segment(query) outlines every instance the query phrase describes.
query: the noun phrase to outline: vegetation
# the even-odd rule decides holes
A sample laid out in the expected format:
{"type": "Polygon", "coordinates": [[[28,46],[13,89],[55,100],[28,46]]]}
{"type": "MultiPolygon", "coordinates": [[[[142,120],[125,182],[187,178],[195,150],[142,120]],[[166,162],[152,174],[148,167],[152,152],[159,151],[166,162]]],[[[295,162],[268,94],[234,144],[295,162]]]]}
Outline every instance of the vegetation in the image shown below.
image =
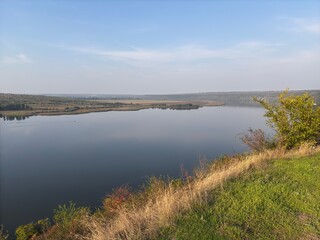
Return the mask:
{"type": "Polygon", "coordinates": [[[4,226],[2,225],[0,225],[0,240],[6,240],[10,237],[9,236],[8,232],[4,230],[4,226]]]}
{"type": "MultiPolygon", "coordinates": [[[[164,100],[187,101],[203,101],[201,100],[222,102],[228,106],[249,106],[256,107],[260,105],[260,104],[254,101],[253,98],[254,96],[265,99],[269,102],[273,103],[277,102],[277,98],[280,93],[279,91],[251,91],[247,92],[217,92],[197,93],[179,94],[157,95],[144,95],[139,96],[140,99],[153,100],[164,100]]],[[[293,94],[300,95],[304,93],[304,92],[308,92],[309,95],[313,97],[318,104],[320,104],[320,90],[312,90],[304,91],[289,91],[293,94]]]]}
{"type": "MultiPolygon", "coordinates": [[[[202,169],[195,171],[194,177],[185,181],[181,184],[182,181],[168,181],[153,185],[152,194],[142,201],[129,201],[119,207],[115,215],[111,218],[101,218],[94,215],[86,219],[85,225],[88,230],[88,235],[84,237],[91,239],[152,239],[160,236],[164,238],[169,235],[174,238],[176,235],[170,235],[171,231],[169,226],[178,221],[185,214],[193,210],[194,205],[205,206],[212,198],[212,191],[224,185],[227,180],[234,179],[246,172],[266,165],[270,160],[300,156],[304,156],[313,152],[320,152],[320,148],[315,149],[308,146],[304,146],[297,150],[292,150],[288,152],[283,150],[271,150],[261,153],[253,155],[241,155],[231,158],[224,158],[209,165],[202,169]]],[[[315,172],[314,178],[309,181],[315,180],[318,176],[319,172],[315,172]]],[[[279,183],[278,189],[280,189],[279,195],[283,186],[279,183]]],[[[245,202],[242,202],[242,207],[246,208],[245,202]]],[[[201,235],[197,235],[195,239],[199,239],[201,235]]],[[[303,189],[300,191],[306,191],[309,189],[303,189]]],[[[220,194],[223,194],[223,187],[220,194]]],[[[311,223],[315,224],[313,219],[311,223]]],[[[272,181],[272,177],[268,180],[272,181]]],[[[248,194],[248,198],[252,197],[248,194]]],[[[255,208],[259,208],[258,204],[255,208]]],[[[284,211],[288,210],[285,207],[284,211]]],[[[264,218],[261,215],[260,219],[264,218]]],[[[252,204],[257,203],[253,201],[252,204]]],[[[179,239],[186,239],[182,237],[179,239]]]]}
{"type": "Polygon", "coordinates": [[[222,187],[216,189],[210,193],[208,202],[201,205],[197,204],[189,211],[182,215],[178,215],[173,224],[167,227],[162,228],[157,239],[267,239],[318,239],[320,236],[320,211],[319,207],[320,197],[320,154],[309,157],[302,157],[286,159],[276,159],[269,162],[268,165],[254,171],[250,171],[228,182],[222,187]]]}
{"type": "Polygon", "coordinates": [[[16,233],[16,239],[19,240],[27,240],[31,238],[33,238],[40,234],[44,233],[49,229],[50,225],[50,220],[47,218],[45,219],[38,220],[36,223],[31,223],[24,225],[19,226],[16,230],[15,235],[16,233]]]}
{"type": "Polygon", "coordinates": [[[59,239],[72,240],[77,234],[84,235],[84,230],[81,224],[81,219],[86,215],[90,214],[90,209],[83,207],[76,207],[75,203],[71,202],[70,201],[69,205],[59,205],[57,209],[54,210],[53,221],[54,225],[52,227],[50,220],[47,218],[39,220],[35,223],[31,223],[24,225],[18,227],[15,232],[16,238],[17,240],[40,239],[59,239]]]}
{"type": "Polygon", "coordinates": [[[31,107],[27,105],[22,103],[23,104],[14,104],[0,105],[0,111],[11,111],[26,110],[32,110],[32,108],[31,107]]]}
{"type": "Polygon", "coordinates": [[[288,90],[279,95],[278,102],[277,104],[273,105],[262,99],[255,98],[255,100],[261,104],[266,110],[265,116],[267,117],[267,124],[275,130],[278,143],[288,149],[299,146],[304,142],[319,142],[320,138],[320,107],[316,105],[314,98],[307,93],[300,95],[288,95],[288,90]]]}
{"type": "Polygon", "coordinates": [[[88,99],[59,97],[55,97],[32,95],[4,94],[0,94],[0,117],[4,117],[5,120],[11,120],[16,119],[20,120],[26,117],[36,115],[52,115],[75,114],[80,114],[94,112],[119,111],[132,111],[151,108],[184,110],[197,109],[204,106],[217,106],[223,104],[219,102],[207,101],[184,101],[150,100],[138,100],[134,99],[130,100],[120,100],[88,99]]]}
{"type": "Polygon", "coordinates": [[[85,230],[81,224],[81,219],[86,216],[90,214],[90,209],[85,207],[76,207],[75,203],[71,202],[70,201],[69,205],[63,204],[65,205],[59,205],[58,208],[54,210],[53,220],[55,224],[54,226],[46,237],[48,239],[62,239],[66,240],[70,239],[70,240],[74,239],[74,236],[78,235],[85,235],[85,230]]]}
{"type": "Polygon", "coordinates": [[[244,144],[246,144],[252,150],[256,152],[260,152],[269,149],[275,149],[277,145],[277,143],[275,139],[272,139],[265,134],[263,130],[259,129],[256,129],[254,130],[250,128],[249,129],[247,134],[242,134],[240,137],[240,138],[244,144]]]}

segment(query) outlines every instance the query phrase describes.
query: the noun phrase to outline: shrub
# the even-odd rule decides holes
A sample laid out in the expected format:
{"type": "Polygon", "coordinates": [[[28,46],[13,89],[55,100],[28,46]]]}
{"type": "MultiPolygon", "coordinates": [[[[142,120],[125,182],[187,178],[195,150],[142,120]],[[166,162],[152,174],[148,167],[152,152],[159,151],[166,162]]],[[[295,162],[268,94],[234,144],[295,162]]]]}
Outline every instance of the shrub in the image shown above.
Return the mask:
{"type": "Polygon", "coordinates": [[[83,216],[90,212],[88,208],[80,207],[76,207],[75,203],[74,203],[70,201],[69,205],[63,204],[65,205],[59,205],[58,208],[54,210],[54,214],[53,219],[55,223],[60,227],[58,228],[67,229],[72,225],[73,221],[78,220],[80,220],[82,216],[83,216]]]}
{"type": "Polygon", "coordinates": [[[276,144],[275,140],[272,139],[267,136],[266,135],[263,130],[259,129],[252,130],[254,129],[249,128],[247,134],[242,134],[240,137],[241,141],[245,144],[252,150],[258,152],[268,149],[270,149],[275,148],[276,144]]]}
{"type": "Polygon", "coordinates": [[[47,231],[48,231],[49,227],[50,229],[51,224],[50,220],[47,218],[39,220],[38,220],[36,224],[36,229],[37,227],[38,232],[43,233],[47,231]]]}
{"type": "Polygon", "coordinates": [[[22,225],[17,228],[15,232],[17,240],[27,240],[34,236],[36,236],[38,233],[35,224],[31,223],[23,225],[22,225]]]}
{"type": "Polygon", "coordinates": [[[104,199],[103,203],[103,207],[105,211],[105,214],[109,216],[107,217],[111,217],[114,216],[117,211],[120,207],[126,203],[131,196],[131,194],[130,190],[128,186],[122,186],[118,188],[117,188],[108,196],[104,199]]]}
{"type": "Polygon", "coordinates": [[[17,240],[27,240],[39,235],[45,232],[49,229],[50,225],[50,220],[47,218],[39,220],[35,223],[31,223],[24,225],[22,225],[17,228],[15,232],[16,234],[17,240]]]}
{"type": "MultiPolygon", "coordinates": [[[[76,236],[81,235],[85,237],[87,230],[82,221],[85,218],[91,214],[89,208],[81,207],[76,207],[75,203],[71,202],[70,201],[69,205],[65,204],[63,205],[59,205],[57,209],[54,210],[53,220],[55,224],[49,229],[44,233],[43,239],[54,240],[58,239],[71,240],[76,239],[76,236]]],[[[42,225],[45,226],[45,224],[42,225]]]]}
{"type": "Polygon", "coordinates": [[[316,106],[313,97],[306,93],[302,95],[288,95],[288,89],[279,95],[277,104],[273,105],[262,99],[254,98],[254,100],[260,103],[266,110],[265,116],[267,117],[267,124],[276,131],[276,137],[279,144],[289,149],[300,146],[304,142],[319,142],[320,132],[320,107],[316,106]]]}

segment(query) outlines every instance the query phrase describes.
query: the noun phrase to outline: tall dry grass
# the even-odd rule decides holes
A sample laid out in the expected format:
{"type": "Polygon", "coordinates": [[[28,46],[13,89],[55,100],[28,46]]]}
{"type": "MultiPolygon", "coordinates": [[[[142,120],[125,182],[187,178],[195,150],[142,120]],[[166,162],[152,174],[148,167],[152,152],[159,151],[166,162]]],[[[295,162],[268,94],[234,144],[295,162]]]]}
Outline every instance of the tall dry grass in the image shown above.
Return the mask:
{"type": "Polygon", "coordinates": [[[162,227],[166,226],[171,223],[178,214],[190,209],[194,203],[200,203],[208,200],[209,192],[215,188],[221,185],[227,180],[236,177],[252,168],[254,168],[271,160],[279,158],[288,158],[309,155],[320,151],[320,147],[315,148],[307,144],[296,150],[286,151],[284,149],[270,150],[255,154],[245,156],[240,158],[236,157],[229,159],[224,163],[217,166],[214,164],[210,167],[195,172],[195,178],[186,184],[178,188],[170,184],[166,187],[159,190],[154,197],[150,198],[143,206],[122,207],[118,210],[116,218],[110,219],[97,218],[92,216],[88,216],[85,221],[86,228],[89,230],[89,234],[81,239],[105,240],[142,239],[149,239],[156,235],[157,231],[162,227]]]}

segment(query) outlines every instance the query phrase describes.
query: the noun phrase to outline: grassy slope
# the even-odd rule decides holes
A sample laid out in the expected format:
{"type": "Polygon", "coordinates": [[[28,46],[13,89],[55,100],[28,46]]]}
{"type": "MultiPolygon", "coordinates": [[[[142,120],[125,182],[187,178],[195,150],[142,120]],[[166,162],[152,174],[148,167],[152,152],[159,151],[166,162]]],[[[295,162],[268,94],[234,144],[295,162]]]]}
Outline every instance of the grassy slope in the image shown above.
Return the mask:
{"type": "Polygon", "coordinates": [[[310,157],[304,157],[279,160],[274,160],[268,164],[268,166],[261,169],[252,171],[226,183],[222,188],[218,188],[211,192],[211,200],[203,206],[195,206],[187,213],[179,215],[174,224],[161,230],[161,235],[157,239],[320,239],[320,153],[310,157]]]}

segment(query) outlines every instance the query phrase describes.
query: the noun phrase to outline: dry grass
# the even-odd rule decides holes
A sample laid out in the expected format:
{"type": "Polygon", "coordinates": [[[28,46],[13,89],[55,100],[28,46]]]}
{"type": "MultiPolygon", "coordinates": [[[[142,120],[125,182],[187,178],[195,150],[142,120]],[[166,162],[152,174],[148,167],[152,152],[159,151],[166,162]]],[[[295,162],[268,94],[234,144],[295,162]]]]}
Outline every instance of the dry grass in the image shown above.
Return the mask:
{"type": "Polygon", "coordinates": [[[142,206],[120,207],[116,217],[110,220],[89,216],[84,222],[90,233],[85,237],[80,237],[83,239],[103,240],[130,239],[149,239],[156,235],[159,228],[166,226],[171,223],[178,214],[190,209],[194,203],[200,203],[206,201],[209,192],[218,186],[222,185],[227,180],[236,177],[250,169],[261,165],[272,159],[281,158],[288,158],[309,155],[320,151],[320,147],[315,148],[307,144],[296,150],[286,151],[282,149],[266,151],[260,153],[239,158],[230,159],[224,164],[220,164],[218,168],[214,163],[211,167],[204,170],[197,171],[193,180],[181,187],[177,188],[170,184],[165,188],[161,188],[154,197],[152,197],[142,206]]]}

